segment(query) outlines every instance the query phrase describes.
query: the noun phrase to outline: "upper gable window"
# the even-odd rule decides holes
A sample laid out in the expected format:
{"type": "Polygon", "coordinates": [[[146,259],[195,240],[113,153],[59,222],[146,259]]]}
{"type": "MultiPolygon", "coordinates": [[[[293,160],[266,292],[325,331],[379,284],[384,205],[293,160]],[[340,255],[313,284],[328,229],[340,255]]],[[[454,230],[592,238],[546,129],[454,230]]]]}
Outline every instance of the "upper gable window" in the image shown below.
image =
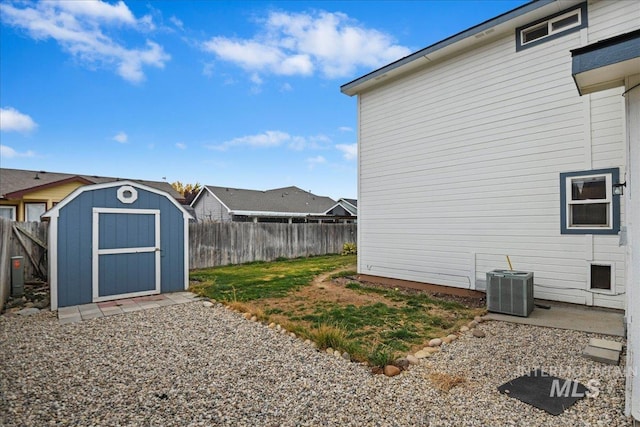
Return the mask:
{"type": "Polygon", "coordinates": [[[516,50],[521,50],[578,30],[587,26],[587,11],[586,2],[575,7],[537,21],[516,29],[516,50]]]}

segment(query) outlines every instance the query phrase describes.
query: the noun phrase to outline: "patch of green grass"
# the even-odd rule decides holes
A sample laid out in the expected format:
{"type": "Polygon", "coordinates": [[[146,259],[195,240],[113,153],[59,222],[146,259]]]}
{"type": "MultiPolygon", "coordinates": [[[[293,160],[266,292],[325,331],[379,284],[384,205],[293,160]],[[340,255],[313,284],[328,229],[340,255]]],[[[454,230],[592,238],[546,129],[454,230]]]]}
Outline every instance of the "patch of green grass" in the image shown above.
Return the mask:
{"type": "Polygon", "coordinates": [[[394,352],[405,352],[415,345],[423,343],[433,332],[453,326],[440,317],[435,316],[424,310],[408,305],[398,307],[389,305],[381,302],[358,307],[354,305],[338,306],[327,308],[316,307],[313,313],[297,316],[296,320],[309,322],[316,325],[331,324],[338,324],[347,332],[347,337],[351,339],[361,347],[371,347],[371,341],[379,342],[387,350],[394,352]]]}
{"type": "Polygon", "coordinates": [[[357,275],[357,271],[355,270],[345,270],[347,271],[338,272],[331,275],[330,276],[331,279],[335,279],[344,277],[348,277],[357,275]]]}
{"type": "Polygon", "coordinates": [[[255,262],[246,264],[206,269],[194,270],[190,275],[191,280],[198,282],[192,289],[203,296],[223,301],[248,301],[285,296],[288,292],[310,283],[316,275],[351,265],[357,261],[355,255],[341,256],[323,256],[271,262],[255,262]]]}
{"type": "Polygon", "coordinates": [[[458,302],[435,298],[423,293],[408,293],[395,289],[370,286],[364,286],[357,283],[348,283],[346,287],[364,294],[368,293],[381,295],[395,302],[403,302],[409,305],[417,307],[437,306],[447,310],[464,310],[467,308],[458,302]]]}
{"type": "Polygon", "coordinates": [[[456,326],[473,317],[478,312],[457,302],[433,297],[423,293],[350,282],[343,288],[333,286],[319,286],[324,291],[313,293],[313,288],[308,292],[294,293],[299,289],[310,284],[317,275],[327,272],[347,268],[351,270],[335,273],[329,277],[338,278],[356,274],[352,268],[356,261],[355,256],[323,256],[271,262],[261,262],[192,271],[191,276],[193,283],[192,290],[202,295],[222,301],[243,311],[251,311],[262,321],[279,323],[286,329],[304,339],[311,339],[322,349],[330,347],[341,352],[347,351],[353,360],[365,361],[374,366],[384,366],[408,351],[420,347],[431,338],[444,336],[456,326]],[[362,299],[358,294],[369,296],[362,299]]]}
{"type": "Polygon", "coordinates": [[[406,328],[400,328],[400,329],[389,331],[382,334],[386,339],[395,340],[411,341],[420,338],[420,335],[415,332],[411,331],[406,328]]]}

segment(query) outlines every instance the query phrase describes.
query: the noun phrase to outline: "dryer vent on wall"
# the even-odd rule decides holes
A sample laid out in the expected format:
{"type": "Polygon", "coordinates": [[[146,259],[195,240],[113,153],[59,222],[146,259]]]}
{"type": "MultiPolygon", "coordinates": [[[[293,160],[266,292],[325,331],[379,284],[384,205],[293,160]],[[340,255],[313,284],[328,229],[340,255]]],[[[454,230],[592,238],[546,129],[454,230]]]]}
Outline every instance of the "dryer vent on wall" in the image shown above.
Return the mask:
{"type": "Polygon", "coordinates": [[[530,314],[534,307],[534,298],[533,293],[534,283],[533,272],[526,272],[510,270],[494,270],[487,273],[487,283],[486,294],[488,310],[493,312],[526,317],[530,314]]]}

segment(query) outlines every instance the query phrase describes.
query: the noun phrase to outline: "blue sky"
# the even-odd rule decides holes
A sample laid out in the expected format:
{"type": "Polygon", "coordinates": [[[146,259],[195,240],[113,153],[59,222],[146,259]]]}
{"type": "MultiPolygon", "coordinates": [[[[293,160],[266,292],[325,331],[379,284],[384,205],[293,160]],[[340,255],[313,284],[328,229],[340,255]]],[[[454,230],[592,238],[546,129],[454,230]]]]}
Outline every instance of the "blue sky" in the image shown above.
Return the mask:
{"type": "Polygon", "coordinates": [[[381,66],[523,4],[523,0],[479,1],[363,1],[325,2],[157,1],[103,2],[90,0],[29,2],[0,0],[0,166],[5,167],[140,179],[176,181],[262,190],[293,185],[336,199],[357,196],[356,100],[340,93],[339,86],[381,66]]]}

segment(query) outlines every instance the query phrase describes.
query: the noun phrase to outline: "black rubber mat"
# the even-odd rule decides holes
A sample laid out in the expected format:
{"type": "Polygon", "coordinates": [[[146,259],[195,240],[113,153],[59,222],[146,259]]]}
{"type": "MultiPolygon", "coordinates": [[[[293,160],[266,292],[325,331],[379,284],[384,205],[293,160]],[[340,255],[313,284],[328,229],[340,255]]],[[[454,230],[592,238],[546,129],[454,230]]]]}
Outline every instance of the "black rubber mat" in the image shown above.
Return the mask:
{"type": "Polygon", "coordinates": [[[544,410],[553,415],[558,415],[577,401],[585,397],[589,390],[583,385],[577,382],[554,377],[539,369],[535,369],[528,374],[514,379],[498,387],[500,392],[529,404],[537,408],[544,410]]]}

